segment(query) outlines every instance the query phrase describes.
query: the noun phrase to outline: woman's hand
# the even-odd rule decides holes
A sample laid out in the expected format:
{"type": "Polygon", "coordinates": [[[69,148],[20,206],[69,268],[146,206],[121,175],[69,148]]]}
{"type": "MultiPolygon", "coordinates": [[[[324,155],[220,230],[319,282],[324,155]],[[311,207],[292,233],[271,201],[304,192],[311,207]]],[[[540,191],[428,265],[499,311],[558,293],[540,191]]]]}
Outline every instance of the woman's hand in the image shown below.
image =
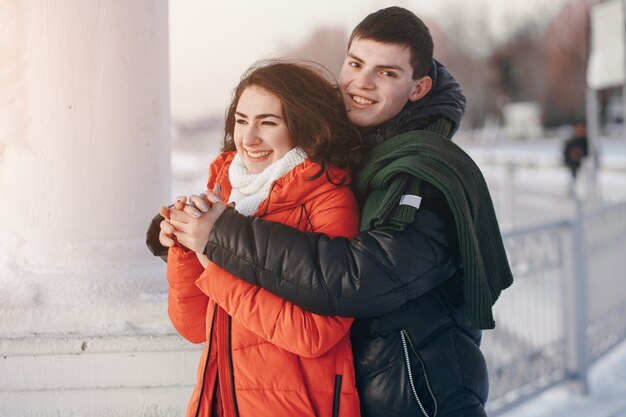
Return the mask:
{"type": "Polygon", "coordinates": [[[227,207],[218,196],[209,191],[198,196],[194,195],[190,196],[189,200],[192,205],[185,205],[182,210],[175,207],[170,211],[170,224],[175,227],[174,235],[178,242],[193,251],[199,253],[204,253],[205,248],[212,228],[219,217],[227,207]],[[197,206],[201,211],[196,208],[197,206]]]}
{"type": "MultiPolygon", "coordinates": [[[[186,206],[187,196],[177,196],[171,207],[161,207],[159,213],[164,219],[160,224],[159,241],[163,247],[172,247],[177,244],[175,235],[174,233],[176,229],[170,222],[171,217],[170,213],[172,209],[183,210],[187,207],[190,207],[186,210],[191,216],[199,217],[200,212],[190,205],[191,206],[186,206]]],[[[205,213],[209,209],[205,203],[195,202],[196,206],[204,208],[205,213]]],[[[190,198],[190,204],[194,204],[191,199],[193,196],[195,201],[198,197],[193,194],[190,198]]]]}

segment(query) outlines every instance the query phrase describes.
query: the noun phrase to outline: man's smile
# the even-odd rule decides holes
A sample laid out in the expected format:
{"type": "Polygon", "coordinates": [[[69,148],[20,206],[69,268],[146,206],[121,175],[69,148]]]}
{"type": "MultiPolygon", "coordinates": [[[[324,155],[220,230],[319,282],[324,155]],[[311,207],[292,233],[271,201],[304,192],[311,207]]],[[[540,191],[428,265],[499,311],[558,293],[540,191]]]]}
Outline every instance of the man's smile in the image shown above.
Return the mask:
{"type": "Polygon", "coordinates": [[[375,101],[361,96],[355,95],[350,95],[351,99],[356,103],[363,106],[368,105],[374,104],[377,102],[375,101]]]}

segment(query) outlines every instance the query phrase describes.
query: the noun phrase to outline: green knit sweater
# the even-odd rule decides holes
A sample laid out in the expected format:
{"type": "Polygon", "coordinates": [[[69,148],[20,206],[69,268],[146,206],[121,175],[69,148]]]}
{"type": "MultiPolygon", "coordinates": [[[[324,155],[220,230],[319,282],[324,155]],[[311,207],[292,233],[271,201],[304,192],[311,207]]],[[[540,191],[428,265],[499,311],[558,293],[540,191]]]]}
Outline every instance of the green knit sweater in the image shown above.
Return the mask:
{"type": "Polygon", "coordinates": [[[357,195],[365,198],[362,214],[361,230],[380,229],[400,231],[413,222],[418,209],[408,205],[399,205],[401,196],[406,194],[420,195],[420,181],[426,181],[442,192],[453,214],[464,268],[464,295],[470,320],[477,328],[486,329],[495,327],[492,311],[492,307],[503,289],[511,285],[513,280],[488,188],[479,169],[471,158],[459,147],[446,138],[435,133],[424,131],[412,131],[391,138],[372,148],[362,169],[356,173],[353,185],[357,195]]]}

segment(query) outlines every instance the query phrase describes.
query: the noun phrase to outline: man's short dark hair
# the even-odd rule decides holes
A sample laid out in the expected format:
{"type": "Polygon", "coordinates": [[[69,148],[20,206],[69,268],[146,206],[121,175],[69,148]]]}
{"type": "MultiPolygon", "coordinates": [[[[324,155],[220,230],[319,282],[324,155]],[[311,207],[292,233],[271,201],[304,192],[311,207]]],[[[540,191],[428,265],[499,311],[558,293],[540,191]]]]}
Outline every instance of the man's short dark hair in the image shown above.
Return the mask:
{"type": "Polygon", "coordinates": [[[433,41],[427,26],[415,14],[408,10],[397,6],[387,7],[369,15],[355,27],[349,39],[348,49],[354,39],[358,38],[371,40],[383,43],[397,44],[409,47],[411,54],[411,64],[413,68],[413,79],[417,79],[428,74],[432,65],[433,53],[433,41]]]}

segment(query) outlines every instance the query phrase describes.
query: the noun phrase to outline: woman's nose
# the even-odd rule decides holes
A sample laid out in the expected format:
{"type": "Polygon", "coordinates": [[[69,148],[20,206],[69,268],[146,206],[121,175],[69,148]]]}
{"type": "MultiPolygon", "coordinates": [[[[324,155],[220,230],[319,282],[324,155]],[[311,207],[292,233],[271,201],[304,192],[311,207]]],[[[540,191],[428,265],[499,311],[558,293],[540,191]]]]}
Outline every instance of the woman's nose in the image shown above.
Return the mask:
{"type": "Polygon", "coordinates": [[[243,134],[243,143],[247,145],[254,145],[260,143],[261,141],[257,127],[253,125],[249,125],[248,127],[243,134]]]}

